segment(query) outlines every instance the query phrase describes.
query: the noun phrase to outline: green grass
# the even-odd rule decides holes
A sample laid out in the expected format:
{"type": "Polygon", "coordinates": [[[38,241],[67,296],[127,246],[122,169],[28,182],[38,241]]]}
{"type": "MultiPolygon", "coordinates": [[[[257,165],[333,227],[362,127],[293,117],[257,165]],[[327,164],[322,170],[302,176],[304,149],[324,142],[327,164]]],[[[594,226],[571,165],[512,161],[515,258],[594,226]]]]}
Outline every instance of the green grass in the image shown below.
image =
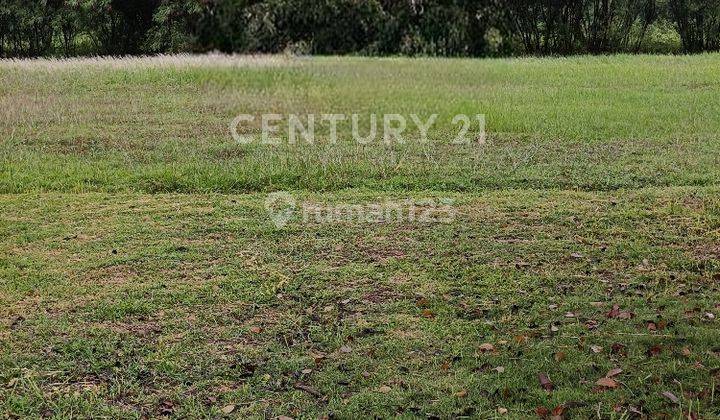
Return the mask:
{"type": "Polygon", "coordinates": [[[706,418],[719,417],[720,333],[715,315],[720,314],[720,69],[720,54],[688,57],[615,56],[560,59],[471,60],[328,58],[288,60],[279,66],[156,68],[129,66],[55,68],[37,64],[19,69],[0,62],[0,360],[0,415],[23,417],[296,417],[534,417],[538,408],[565,405],[568,418],[628,418],[635,409],[649,416],[678,418],[691,412],[706,418]],[[239,113],[440,113],[441,122],[428,144],[355,146],[349,139],[349,126],[340,127],[341,143],[274,147],[234,144],[228,132],[228,121],[239,113]],[[298,201],[323,205],[380,203],[389,200],[453,198],[456,215],[452,222],[304,222],[297,213],[283,229],[273,225],[265,209],[267,191],[289,190],[298,201]],[[449,120],[455,113],[486,114],[489,144],[449,145],[454,132],[449,120]],[[601,390],[595,382],[616,367],[618,388],[601,390]],[[551,393],[540,387],[538,375],[546,374],[555,386],[551,393]],[[608,317],[614,304],[633,317],[608,317]],[[482,352],[482,343],[492,343],[496,351],[482,352]],[[677,403],[660,394],[670,391],[677,403]]]}
{"type": "MultiPolygon", "coordinates": [[[[42,191],[245,192],[289,189],[328,191],[341,189],[475,191],[508,188],[548,188],[597,190],[682,185],[714,185],[720,174],[719,147],[720,115],[718,54],[692,57],[625,57],[501,60],[439,60],[332,58],[291,61],[282,67],[157,69],[144,67],[56,70],[0,68],[2,123],[0,192],[42,191]],[[229,135],[228,124],[239,113],[260,114],[266,112],[306,114],[336,113],[441,115],[427,147],[409,139],[407,145],[357,145],[351,140],[349,123],[340,127],[340,145],[319,144],[275,147],[236,144],[229,135]],[[449,145],[457,130],[449,122],[457,114],[486,114],[490,145],[449,145]]],[[[318,127],[318,135],[328,132],[327,127],[318,127]]]]}

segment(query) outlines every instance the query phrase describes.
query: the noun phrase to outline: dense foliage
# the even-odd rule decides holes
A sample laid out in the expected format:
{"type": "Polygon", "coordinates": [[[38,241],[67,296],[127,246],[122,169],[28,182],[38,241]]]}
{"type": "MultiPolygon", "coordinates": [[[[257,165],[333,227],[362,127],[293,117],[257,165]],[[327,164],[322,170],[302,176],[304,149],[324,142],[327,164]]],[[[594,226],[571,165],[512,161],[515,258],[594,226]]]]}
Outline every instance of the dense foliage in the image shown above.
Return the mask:
{"type": "Polygon", "coordinates": [[[388,54],[470,56],[628,52],[700,52],[720,49],[720,0],[31,0],[0,0],[0,56],[13,57],[50,55],[129,54],[188,51],[257,52],[291,51],[296,53],[384,55],[388,54]]]}

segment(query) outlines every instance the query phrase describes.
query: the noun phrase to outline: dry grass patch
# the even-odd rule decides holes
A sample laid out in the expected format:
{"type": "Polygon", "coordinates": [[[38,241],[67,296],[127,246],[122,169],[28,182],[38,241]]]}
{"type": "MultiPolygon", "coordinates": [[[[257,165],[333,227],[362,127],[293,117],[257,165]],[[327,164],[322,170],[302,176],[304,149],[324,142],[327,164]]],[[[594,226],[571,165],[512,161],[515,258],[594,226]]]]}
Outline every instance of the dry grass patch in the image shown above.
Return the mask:
{"type": "Polygon", "coordinates": [[[251,68],[284,67],[301,64],[301,61],[290,56],[274,55],[241,55],[207,54],[197,55],[183,54],[175,55],[138,56],[124,57],[82,57],[64,58],[4,59],[0,60],[0,68],[15,69],[30,71],[86,70],[91,69],[129,69],[200,68],[230,67],[251,68]]]}

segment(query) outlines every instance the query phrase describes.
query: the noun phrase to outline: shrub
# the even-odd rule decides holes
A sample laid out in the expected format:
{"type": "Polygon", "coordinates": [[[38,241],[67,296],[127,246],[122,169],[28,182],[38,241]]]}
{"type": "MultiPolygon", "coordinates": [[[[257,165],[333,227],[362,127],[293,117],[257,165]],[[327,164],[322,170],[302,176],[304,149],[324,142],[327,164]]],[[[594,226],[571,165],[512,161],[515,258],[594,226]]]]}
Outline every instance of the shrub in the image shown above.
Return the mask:
{"type": "Polygon", "coordinates": [[[639,51],[644,53],[665,54],[674,54],[682,52],[682,42],[679,34],[672,23],[664,20],[653,23],[650,25],[646,34],[641,43],[639,51]]]}

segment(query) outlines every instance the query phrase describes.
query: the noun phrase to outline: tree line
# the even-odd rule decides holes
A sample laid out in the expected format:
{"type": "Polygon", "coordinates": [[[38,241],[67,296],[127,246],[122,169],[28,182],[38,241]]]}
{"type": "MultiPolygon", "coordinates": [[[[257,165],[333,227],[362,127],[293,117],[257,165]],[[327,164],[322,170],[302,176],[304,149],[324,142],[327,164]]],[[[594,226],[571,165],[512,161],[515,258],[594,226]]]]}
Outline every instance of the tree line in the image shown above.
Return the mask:
{"type": "Polygon", "coordinates": [[[720,0],[0,0],[0,57],[100,55],[127,55],[184,52],[268,53],[398,55],[487,56],[596,54],[624,52],[631,53],[693,53],[720,50],[720,0]]]}

